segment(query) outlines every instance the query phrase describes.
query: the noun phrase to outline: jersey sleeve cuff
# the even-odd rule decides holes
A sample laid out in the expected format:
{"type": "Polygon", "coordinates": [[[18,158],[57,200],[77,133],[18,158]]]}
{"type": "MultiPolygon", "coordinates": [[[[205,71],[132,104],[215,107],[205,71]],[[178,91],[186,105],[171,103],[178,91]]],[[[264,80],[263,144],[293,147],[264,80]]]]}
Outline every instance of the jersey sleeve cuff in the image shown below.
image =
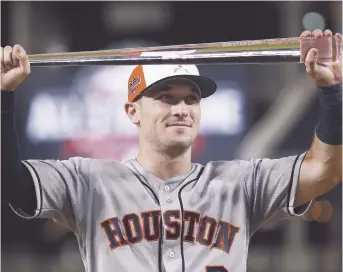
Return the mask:
{"type": "Polygon", "coordinates": [[[26,161],[22,161],[22,163],[26,166],[30,173],[32,177],[35,189],[37,203],[37,207],[34,212],[34,213],[30,215],[26,213],[20,209],[15,208],[10,204],[9,204],[14,213],[21,217],[25,219],[32,219],[36,218],[40,215],[42,208],[42,190],[38,174],[34,168],[30,163],[26,161]]]}
{"type": "Polygon", "coordinates": [[[296,206],[295,204],[296,200],[296,194],[299,182],[300,173],[301,165],[305,157],[307,152],[305,152],[297,157],[293,165],[292,173],[291,178],[288,196],[287,206],[286,209],[288,213],[292,216],[301,216],[305,214],[308,210],[310,207],[312,203],[312,201],[311,201],[300,206],[296,206]]]}

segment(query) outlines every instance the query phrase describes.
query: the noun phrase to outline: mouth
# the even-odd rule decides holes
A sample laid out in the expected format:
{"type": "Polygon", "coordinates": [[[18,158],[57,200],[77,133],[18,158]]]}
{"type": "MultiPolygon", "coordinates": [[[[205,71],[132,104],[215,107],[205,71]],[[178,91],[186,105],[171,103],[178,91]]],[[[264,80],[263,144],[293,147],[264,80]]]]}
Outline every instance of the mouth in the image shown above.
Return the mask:
{"type": "Polygon", "coordinates": [[[167,126],[169,127],[192,127],[188,124],[180,123],[175,123],[173,124],[167,126]]]}

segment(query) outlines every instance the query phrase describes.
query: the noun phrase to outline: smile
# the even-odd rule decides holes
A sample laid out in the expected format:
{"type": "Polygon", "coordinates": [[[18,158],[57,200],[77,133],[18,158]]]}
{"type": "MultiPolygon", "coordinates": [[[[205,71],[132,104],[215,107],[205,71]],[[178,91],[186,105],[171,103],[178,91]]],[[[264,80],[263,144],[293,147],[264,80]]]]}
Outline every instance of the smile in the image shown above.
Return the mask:
{"type": "Polygon", "coordinates": [[[168,127],[190,127],[190,125],[184,124],[171,124],[173,125],[168,125],[168,127]]]}

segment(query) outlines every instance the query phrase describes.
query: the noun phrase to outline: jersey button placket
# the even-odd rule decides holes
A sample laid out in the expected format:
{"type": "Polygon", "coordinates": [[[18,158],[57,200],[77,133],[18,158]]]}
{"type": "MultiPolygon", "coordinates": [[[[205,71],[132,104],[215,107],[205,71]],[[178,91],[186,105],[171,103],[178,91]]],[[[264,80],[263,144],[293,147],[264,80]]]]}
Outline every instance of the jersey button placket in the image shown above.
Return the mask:
{"type": "MultiPolygon", "coordinates": [[[[181,226],[181,210],[178,199],[178,189],[174,188],[173,184],[164,183],[161,187],[159,193],[161,202],[161,213],[163,217],[164,230],[163,241],[163,249],[162,256],[165,267],[173,267],[181,265],[180,252],[180,234],[181,229],[176,229],[174,222],[177,221],[179,222],[179,226],[181,226]],[[172,233],[179,232],[179,237],[175,238],[175,237],[168,239],[166,234],[168,230],[172,233]],[[166,220],[173,223],[169,227],[166,220]],[[178,218],[175,217],[175,213],[178,213],[178,218]]],[[[165,270],[168,272],[168,269],[165,270]]]]}
{"type": "Polygon", "coordinates": [[[169,192],[170,190],[170,186],[168,185],[164,185],[164,191],[169,192]]]}
{"type": "MultiPolygon", "coordinates": [[[[164,189],[165,192],[169,192],[170,190],[170,186],[168,185],[164,185],[163,189],[164,189]]],[[[174,201],[170,198],[168,198],[166,201],[166,203],[170,204],[174,201]]]]}
{"type": "Polygon", "coordinates": [[[163,184],[159,190],[159,196],[161,204],[161,212],[163,213],[167,210],[176,209],[171,206],[171,205],[174,201],[175,202],[173,198],[176,192],[174,192],[172,186],[166,183],[167,184],[163,184]]]}

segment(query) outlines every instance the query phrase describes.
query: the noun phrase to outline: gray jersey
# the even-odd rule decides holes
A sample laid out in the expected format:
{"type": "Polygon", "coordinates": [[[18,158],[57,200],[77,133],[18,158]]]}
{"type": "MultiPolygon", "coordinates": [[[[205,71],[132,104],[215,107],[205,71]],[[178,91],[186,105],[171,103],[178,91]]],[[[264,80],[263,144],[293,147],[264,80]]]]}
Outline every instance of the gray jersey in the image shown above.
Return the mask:
{"type": "MultiPolygon", "coordinates": [[[[248,161],[212,161],[203,166],[195,163],[187,175],[171,178],[164,181],[148,172],[135,159],[124,163],[75,157],[65,161],[51,160],[30,160],[24,162],[32,174],[35,184],[38,207],[34,216],[29,218],[51,218],[72,230],[77,238],[81,255],[86,271],[93,272],[119,271],[162,272],[202,272],[239,272],[246,271],[248,246],[251,235],[260,227],[263,222],[278,211],[296,215],[294,208],[295,194],[299,178],[300,167],[305,154],[278,159],[256,159],[248,161]]],[[[299,216],[307,210],[309,204],[297,210],[299,216]]]]}

